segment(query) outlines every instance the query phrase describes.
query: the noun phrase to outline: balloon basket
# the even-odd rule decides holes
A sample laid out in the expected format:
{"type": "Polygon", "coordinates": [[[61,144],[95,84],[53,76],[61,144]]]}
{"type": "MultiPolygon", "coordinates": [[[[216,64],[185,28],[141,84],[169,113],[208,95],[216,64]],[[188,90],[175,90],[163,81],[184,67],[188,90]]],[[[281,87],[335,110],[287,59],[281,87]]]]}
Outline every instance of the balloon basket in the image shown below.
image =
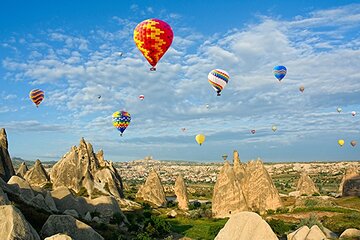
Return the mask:
{"type": "Polygon", "coordinates": [[[150,71],[156,71],[156,69],[157,68],[154,67],[150,68],[150,71]]]}

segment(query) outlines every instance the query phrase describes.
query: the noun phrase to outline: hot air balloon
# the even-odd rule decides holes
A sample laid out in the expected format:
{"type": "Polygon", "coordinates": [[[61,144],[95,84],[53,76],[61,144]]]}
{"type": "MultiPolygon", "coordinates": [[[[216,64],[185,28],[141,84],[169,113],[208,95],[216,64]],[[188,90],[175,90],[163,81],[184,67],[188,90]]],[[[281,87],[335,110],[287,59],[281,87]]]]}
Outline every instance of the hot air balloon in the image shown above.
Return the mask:
{"type": "Polygon", "coordinates": [[[154,71],[156,70],[155,66],[168,49],[172,43],[173,39],[173,32],[169,24],[161,20],[152,18],[145,20],[138,24],[134,30],[134,40],[137,47],[141,52],[152,67],[150,70],[154,71]]]}
{"type": "Polygon", "coordinates": [[[277,126],[273,125],[271,129],[272,129],[273,133],[274,132],[277,130],[277,126]]]}
{"type": "Polygon", "coordinates": [[[36,106],[37,108],[43,100],[44,98],[44,91],[40,89],[33,89],[32,91],[31,89],[29,96],[32,101],[36,106]]]}
{"type": "Polygon", "coordinates": [[[112,114],[112,122],[114,127],[118,129],[119,132],[120,130],[120,135],[121,137],[123,133],[129,125],[131,121],[131,117],[129,113],[125,111],[117,111],[112,114]]]}
{"type": "Polygon", "coordinates": [[[101,99],[101,95],[98,95],[98,99],[101,99]]]}
{"type": "Polygon", "coordinates": [[[139,95],[139,98],[142,102],[144,99],[144,95],[139,95]]]}
{"type": "Polygon", "coordinates": [[[217,96],[220,96],[222,91],[228,82],[230,77],[229,78],[229,74],[225,71],[220,69],[213,69],[208,75],[208,80],[211,85],[217,93],[217,96]]]}
{"type": "Polygon", "coordinates": [[[284,66],[278,65],[280,66],[275,66],[273,69],[274,76],[280,81],[284,78],[287,72],[287,70],[285,66],[284,66]]]}
{"type": "Polygon", "coordinates": [[[302,92],[303,93],[305,88],[303,87],[305,86],[300,86],[299,88],[300,92],[302,92]]]}
{"type": "Polygon", "coordinates": [[[251,130],[251,133],[254,134],[256,133],[256,130],[252,129],[254,130],[251,130]]]}
{"type": "Polygon", "coordinates": [[[339,114],[342,110],[342,108],[338,107],[337,110],[337,111],[339,114]]]}
{"type": "Polygon", "coordinates": [[[223,160],[226,161],[228,156],[229,155],[223,154],[225,155],[222,155],[223,160]]]}
{"type": "Polygon", "coordinates": [[[206,104],[206,108],[209,109],[210,107],[210,105],[208,104],[206,104]]]}
{"type": "Polygon", "coordinates": [[[341,148],[344,144],[346,142],[342,139],[338,140],[338,144],[340,145],[341,148]]]}
{"type": "Polygon", "coordinates": [[[354,140],[353,139],[350,143],[352,147],[355,147],[357,143],[358,142],[354,140]]]}
{"type": "Polygon", "coordinates": [[[181,128],[181,129],[184,133],[186,130],[186,128],[181,128]]]}
{"type": "Polygon", "coordinates": [[[356,115],[356,111],[352,111],[351,113],[353,117],[354,116],[356,115]]]}
{"type": "Polygon", "coordinates": [[[205,136],[203,134],[199,134],[197,135],[196,135],[195,139],[197,143],[201,146],[202,144],[205,140],[205,136]]]}

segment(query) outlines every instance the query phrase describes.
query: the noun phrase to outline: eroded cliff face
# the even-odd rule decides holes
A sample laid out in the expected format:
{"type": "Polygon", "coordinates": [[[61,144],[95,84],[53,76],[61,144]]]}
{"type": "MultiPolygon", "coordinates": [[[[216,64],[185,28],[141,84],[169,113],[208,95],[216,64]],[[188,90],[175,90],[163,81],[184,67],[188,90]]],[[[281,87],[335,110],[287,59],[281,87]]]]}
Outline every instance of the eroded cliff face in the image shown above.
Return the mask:
{"type": "Polygon", "coordinates": [[[91,197],[97,191],[102,193],[112,195],[121,198],[123,197],[123,187],[121,178],[119,174],[110,162],[104,160],[102,151],[100,151],[96,154],[94,153],[92,145],[83,139],[81,139],[79,146],[73,146],[68,153],[65,154],[53,167],[50,174],[50,178],[54,189],[64,186],[77,192],[78,192],[84,188],[91,197]]]}
{"type": "Polygon", "coordinates": [[[2,178],[6,183],[11,177],[11,176],[15,175],[15,173],[10,156],[8,150],[8,143],[6,131],[3,127],[1,130],[0,128],[0,178],[2,178]]]}
{"type": "Polygon", "coordinates": [[[296,191],[299,191],[299,195],[306,195],[310,196],[316,193],[320,193],[318,189],[312,180],[307,174],[306,172],[302,172],[299,180],[298,181],[296,191]]]}
{"type": "Polygon", "coordinates": [[[164,205],[166,202],[166,198],[163,186],[161,182],[160,178],[155,170],[153,168],[149,174],[149,175],[144,185],[141,186],[138,191],[136,195],[136,198],[143,201],[147,202],[151,204],[159,207],[164,205]]]}

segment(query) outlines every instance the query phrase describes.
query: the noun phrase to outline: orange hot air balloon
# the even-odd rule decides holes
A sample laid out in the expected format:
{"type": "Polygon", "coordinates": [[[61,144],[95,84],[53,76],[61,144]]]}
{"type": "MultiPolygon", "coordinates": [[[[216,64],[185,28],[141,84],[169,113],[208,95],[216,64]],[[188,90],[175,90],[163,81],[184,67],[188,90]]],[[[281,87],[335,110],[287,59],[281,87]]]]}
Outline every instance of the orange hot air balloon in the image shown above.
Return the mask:
{"type": "Polygon", "coordinates": [[[169,24],[161,20],[152,18],[154,19],[149,19],[145,20],[138,24],[134,30],[134,40],[136,45],[141,52],[152,67],[150,70],[155,72],[156,68],[155,67],[157,63],[165,53],[168,49],[172,43],[173,39],[173,32],[169,24]]]}

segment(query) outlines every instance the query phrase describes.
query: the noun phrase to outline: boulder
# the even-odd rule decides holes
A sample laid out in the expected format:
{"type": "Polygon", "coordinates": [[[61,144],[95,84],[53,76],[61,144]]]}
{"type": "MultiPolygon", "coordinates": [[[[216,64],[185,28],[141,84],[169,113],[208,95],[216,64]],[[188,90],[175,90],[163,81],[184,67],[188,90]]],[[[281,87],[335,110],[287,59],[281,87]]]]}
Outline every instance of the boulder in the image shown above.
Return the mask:
{"type": "Polygon", "coordinates": [[[25,175],[28,170],[28,168],[25,162],[22,162],[17,171],[16,170],[16,175],[20,177],[24,178],[25,175]]]}
{"type": "Polygon", "coordinates": [[[44,239],[45,240],[72,240],[72,238],[65,234],[57,234],[52,236],[51,236],[44,239]]]}
{"type": "Polygon", "coordinates": [[[214,217],[221,218],[230,216],[238,212],[244,211],[248,210],[248,206],[242,189],[238,180],[230,164],[226,161],[224,165],[217,176],[217,180],[215,184],[213,192],[212,205],[212,212],[214,217]]]}
{"type": "Polygon", "coordinates": [[[343,185],[343,189],[342,196],[356,196],[360,197],[360,175],[357,176],[346,180],[343,185]]]}
{"type": "Polygon", "coordinates": [[[263,213],[269,209],[275,210],[278,208],[283,207],[283,204],[278,192],[271,178],[262,161],[258,159],[259,160],[253,160],[248,162],[245,167],[246,175],[243,186],[243,189],[248,206],[252,211],[257,211],[263,213]]]}
{"type": "Polygon", "coordinates": [[[48,175],[46,171],[42,165],[41,161],[38,158],[35,162],[34,166],[29,170],[28,170],[24,176],[24,177],[28,182],[30,185],[35,186],[43,187],[45,185],[50,182],[49,176],[48,175]]]}
{"type": "Polygon", "coordinates": [[[1,187],[0,186],[0,205],[9,205],[10,203],[9,199],[8,198],[6,192],[5,194],[1,187]]]}
{"type": "Polygon", "coordinates": [[[270,226],[257,214],[252,212],[240,212],[232,215],[225,225],[220,231],[214,240],[258,240],[262,239],[267,240],[278,240],[277,236],[272,230],[270,226]]]}
{"type": "Polygon", "coordinates": [[[293,232],[287,235],[287,240],[305,240],[310,230],[309,227],[305,226],[303,226],[293,232]]]}
{"type": "Polygon", "coordinates": [[[319,194],[319,191],[314,183],[311,178],[307,175],[305,171],[303,171],[298,181],[296,191],[299,191],[300,195],[306,195],[310,196],[314,194],[319,194]]]}
{"type": "Polygon", "coordinates": [[[53,198],[51,197],[51,193],[48,191],[47,190],[45,197],[45,203],[52,212],[58,212],[58,208],[57,210],[56,205],[53,198]]]}
{"type": "Polygon", "coordinates": [[[66,215],[73,216],[75,218],[79,218],[79,215],[77,211],[73,209],[67,209],[69,210],[65,210],[63,213],[66,215]]]}
{"type": "Polygon", "coordinates": [[[182,175],[179,175],[176,180],[175,183],[174,191],[177,198],[178,206],[179,209],[182,210],[186,211],[189,210],[188,204],[188,200],[187,189],[183,178],[182,175]]]}
{"type": "Polygon", "coordinates": [[[147,202],[154,205],[158,207],[162,206],[166,203],[166,199],[164,189],[162,184],[160,178],[155,170],[153,170],[155,169],[151,170],[145,184],[140,187],[136,195],[136,198],[145,202],[147,202]]]}
{"type": "Polygon", "coordinates": [[[329,229],[325,227],[323,227],[323,232],[326,236],[328,239],[337,239],[338,237],[338,235],[337,234],[333,232],[329,229]]]}
{"type": "Polygon", "coordinates": [[[15,240],[19,239],[24,240],[41,240],[38,234],[33,228],[26,220],[20,211],[15,207],[11,205],[0,206],[0,239],[7,240],[15,240]]]}
{"type": "Polygon", "coordinates": [[[71,216],[65,215],[51,215],[47,220],[43,226],[40,233],[43,238],[49,237],[55,234],[60,233],[66,234],[72,238],[78,240],[103,240],[104,238],[90,227],[86,224],[78,220],[71,216]]]}
{"type": "Polygon", "coordinates": [[[11,177],[11,176],[15,175],[15,173],[10,156],[8,150],[8,145],[7,136],[6,132],[4,128],[1,128],[0,131],[0,178],[7,182],[11,177]]]}
{"type": "Polygon", "coordinates": [[[104,160],[102,151],[96,154],[94,153],[92,145],[83,139],[81,139],[79,146],[73,146],[68,153],[65,154],[53,167],[50,173],[50,178],[54,189],[61,187],[66,187],[78,193],[81,191],[84,192],[92,197],[96,197],[100,193],[106,195],[112,195],[116,197],[123,198],[123,187],[122,180],[117,170],[113,167],[112,163],[104,160]]]}
{"type": "Polygon", "coordinates": [[[87,212],[84,218],[84,220],[88,221],[92,221],[92,218],[90,212],[87,212]]]}
{"type": "Polygon", "coordinates": [[[353,228],[349,228],[351,229],[347,229],[340,235],[340,239],[349,238],[356,239],[360,239],[360,230],[353,228]]]}
{"type": "Polygon", "coordinates": [[[19,177],[14,175],[9,179],[8,184],[9,186],[12,190],[14,192],[21,197],[24,201],[29,202],[35,197],[34,191],[33,190],[27,181],[22,178],[19,177]]]}
{"type": "Polygon", "coordinates": [[[31,199],[30,203],[31,205],[44,210],[48,212],[52,212],[51,211],[47,205],[44,198],[42,194],[38,194],[33,198],[31,199]]]}
{"type": "MultiPolygon", "coordinates": [[[[105,222],[109,222],[109,221],[112,217],[114,213],[122,213],[122,212],[118,203],[114,197],[112,196],[103,196],[93,199],[85,199],[88,205],[92,207],[94,212],[96,212],[100,213],[100,218],[105,222]]],[[[126,219],[126,218],[123,214],[124,219],[126,219]]]]}
{"type": "Polygon", "coordinates": [[[317,225],[313,225],[310,229],[310,230],[307,236],[306,235],[306,240],[326,240],[327,238],[326,236],[322,231],[317,225]]]}
{"type": "Polygon", "coordinates": [[[171,218],[175,218],[177,216],[177,212],[174,210],[172,210],[167,213],[167,217],[171,218]]]}

